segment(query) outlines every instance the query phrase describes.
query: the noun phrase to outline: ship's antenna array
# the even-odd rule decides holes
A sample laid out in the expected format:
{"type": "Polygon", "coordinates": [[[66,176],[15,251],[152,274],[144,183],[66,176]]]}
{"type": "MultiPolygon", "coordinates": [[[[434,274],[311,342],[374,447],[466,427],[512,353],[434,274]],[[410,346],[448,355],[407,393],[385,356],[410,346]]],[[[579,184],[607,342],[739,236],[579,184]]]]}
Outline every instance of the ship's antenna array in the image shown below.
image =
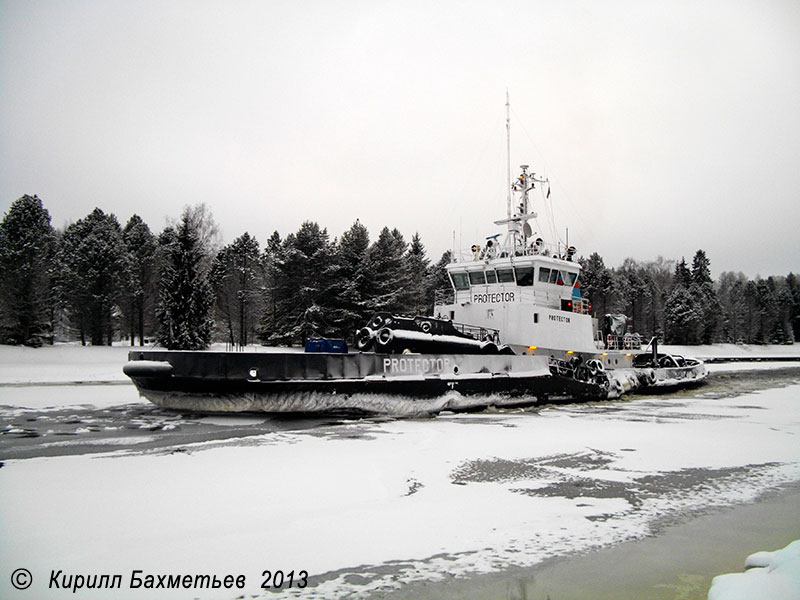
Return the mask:
{"type": "Polygon", "coordinates": [[[507,218],[493,223],[497,225],[507,224],[508,228],[508,235],[506,243],[511,243],[515,249],[519,246],[526,247],[528,238],[533,236],[528,220],[537,218],[537,214],[529,210],[529,192],[534,189],[536,183],[549,183],[549,179],[536,177],[535,173],[528,173],[529,165],[521,165],[522,173],[517,181],[512,184],[511,180],[510,137],[510,103],[508,89],[506,95],[507,159],[507,218]],[[520,203],[512,208],[513,192],[520,193],[520,203]]]}

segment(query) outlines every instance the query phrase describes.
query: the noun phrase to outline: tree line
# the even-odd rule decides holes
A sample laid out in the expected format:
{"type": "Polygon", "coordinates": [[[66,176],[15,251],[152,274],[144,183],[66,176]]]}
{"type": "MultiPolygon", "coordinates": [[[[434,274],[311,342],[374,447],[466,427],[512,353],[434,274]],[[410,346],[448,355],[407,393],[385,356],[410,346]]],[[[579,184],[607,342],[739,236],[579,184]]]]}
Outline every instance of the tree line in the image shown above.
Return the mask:
{"type": "MultiPolygon", "coordinates": [[[[36,346],[61,338],[99,345],[122,339],[141,344],[152,340],[169,349],[203,349],[215,340],[233,345],[301,343],[312,336],[339,337],[352,341],[354,332],[376,311],[406,314],[430,314],[436,293],[451,290],[445,268],[452,258],[448,251],[433,265],[418,234],[408,243],[397,229],[382,228],[374,242],[358,219],[340,238],[331,239],[326,229],[309,220],[284,238],[274,231],[263,246],[247,231],[226,246],[206,204],[186,207],[180,217],[157,234],[136,214],[122,227],[116,217],[97,208],[62,231],[55,230],[40,198],[25,195],[14,202],[0,224],[0,343],[36,346]]],[[[593,301],[593,314],[622,313],[628,317],[629,330],[673,344],[732,343],[792,343],[800,329],[800,283],[795,275],[750,279],[741,273],[724,272],[713,282],[706,252],[698,250],[690,264],[661,258],[646,263],[627,258],[619,268],[608,268],[598,253],[580,259],[582,293],[593,301]]]]}
{"type": "Polygon", "coordinates": [[[352,338],[355,331],[380,309],[409,315],[430,312],[437,289],[450,288],[444,268],[451,258],[448,252],[433,266],[418,233],[408,243],[397,229],[382,228],[376,240],[371,242],[367,228],[357,220],[340,238],[331,239],[326,229],[309,220],[284,238],[274,231],[263,248],[248,231],[223,247],[216,222],[205,204],[186,207],[180,217],[157,234],[136,214],[122,227],[115,216],[98,209],[59,232],[51,226],[49,213],[39,197],[25,195],[14,202],[0,224],[0,343],[38,346],[62,337],[100,346],[121,338],[142,344],[149,340],[171,349],[204,349],[214,340],[234,345],[299,343],[316,336],[352,338]]]}
{"type": "Polygon", "coordinates": [[[593,311],[599,314],[613,313],[624,314],[628,320],[628,330],[637,332],[647,339],[654,337],[665,343],[687,345],[720,343],[761,344],[791,344],[800,333],[800,282],[795,274],[750,279],[742,273],[722,272],[717,282],[712,279],[709,260],[705,252],[701,249],[696,251],[690,266],[685,259],[671,261],[660,257],[654,261],[642,262],[629,258],[618,268],[607,268],[598,253],[579,260],[582,266],[582,289],[593,302],[593,311]]]}

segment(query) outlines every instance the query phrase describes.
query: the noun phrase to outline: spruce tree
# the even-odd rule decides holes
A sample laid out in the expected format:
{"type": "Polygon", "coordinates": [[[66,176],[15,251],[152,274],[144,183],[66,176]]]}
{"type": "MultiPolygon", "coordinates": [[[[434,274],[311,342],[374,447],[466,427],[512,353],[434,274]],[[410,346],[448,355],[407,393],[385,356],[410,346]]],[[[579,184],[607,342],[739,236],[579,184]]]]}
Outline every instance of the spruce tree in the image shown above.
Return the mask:
{"type": "Polygon", "coordinates": [[[132,347],[138,334],[140,346],[144,344],[147,314],[155,309],[156,262],[157,240],[145,222],[135,213],[127,223],[122,232],[122,237],[125,250],[125,273],[121,306],[127,324],[132,347]]]}
{"type": "Polygon", "coordinates": [[[676,264],[673,280],[674,285],[679,285],[688,289],[692,282],[692,274],[687,265],[684,257],[676,264]]]}
{"type": "Polygon", "coordinates": [[[88,334],[92,345],[112,344],[114,330],[114,313],[119,301],[125,273],[124,247],[120,225],[113,214],[106,215],[101,209],[96,208],[88,216],[67,227],[62,238],[58,254],[58,277],[60,294],[67,305],[71,324],[78,329],[82,344],[86,343],[88,334]]]}
{"type": "Polygon", "coordinates": [[[364,324],[371,314],[368,302],[371,291],[369,287],[369,279],[366,272],[366,259],[369,246],[369,233],[365,226],[356,220],[348,231],[343,234],[336,247],[336,259],[331,281],[330,294],[334,306],[333,315],[338,335],[350,340],[354,338],[354,332],[364,324]]]}
{"type": "Polygon", "coordinates": [[[761,327],[761,315],[759,293],[759,288],[756,280],[748,280],[744,290],[745,308],[745,343],[751,344],[754,343],[759,343],[759,334],[761,327]]]}
{"type": "Polygon", "coordinates": [[[702,317],[702,312],[697,305],[696,299],[684,285],[676,285],[668,296],[665,308],[666,343],[673,344],[699,344],[698,331],[702,317]]]}
{"type": "Polygon", "coordinates": [[[296,342],[306,343],[307,338],[332,335],[335,331],[334,314],[329,288],[331,282],[335,251],[327,232],[314,222],[304,222],[297,233],[288,235],[274,259],[275,278],[274,295],[274,328],[269,334],[269,342],[290,344],[296,342]]]}
{"type": "Polygon", "coordinates": [[[256,239],[246,232],[231,244],[219,251],[212,264],[209,280],[215,293],[217,314],[230,344],[245,346],[252,341],[263,305],[264,274],[259,245],[256,239]]]}
{"type": "Polygon", "coordinates": [[[786,280],[791,300],[790,322],[794,341],[800,341],[800,280],[792,271],[787,275],[786,280]]]}
{"type": "Polygon", "coordinates": [[[264,305],[258,328],[258,336],[264,345],[277,342],[273,335],[276,330],[277,300],[276,288],[279,273],[278,268],[278,262],[282,254],[282,241],[279,233],[275,230],[268,240],[261,259],[264,271],[265,282],[264,305]]]}
{"type": "MultiPolygon", "coordinates": [[[[425,283],[425,292],[427,301],[430,306],[434,306],[437,302],[444,303],[451,303],[453,299],[451,282],[447,273],[446,266],[452,262],[452,251],[445,251],[437,263],[430,268],[425,283]]],[[[441,315],[448,318],[450,315],[441,315]]]]}
{"type": "Polygon", "coordinates": [[[701,313],[701,320],[698,333],[698,343],[708,344],[715,341],[721,317],[721,309],[710,271],[710,262],[703,250],[698,250],[693,259],[692,265],[690,290],[701,313]]]}
{"type": "Polygon", "coordinates": [[[159,343],[169,349],[198,350],[207,348],[210,342],[213,323],[211,316],[213,293],[203,270],[203,263],[206,259],[197,230],[185,211],[177,228],[168,227],[159,238],[162,256],[161,270],[159,280],[159,299],[156,314],[159,326],[157,337],[159,343]]]}
{"type": "Polygon", "coordinates": [[[408,288],[410,277],[408,266],[405,260],[407,246],[401,233],[396,229],[390,231],[387,227],[383,227],[376,241],[370,246],[366,259],[366,274],[371,283],[372,295],[368,302],[371,312],[384,311],[394,313],[404,313],[408,311],[408,288]]]}
{"type": "Polygon", "coordinates": [[[51,284],[52,261],[55,252],[56,236],[50,222],[50,215],[38,197],[25,195],[13,202],[0,224],[0,342],[5,343],[38,346],[45,340],[52,341],[52,325],[54,297],[51,284]]]}
{"type": "Polygon", "coordinates": [[[582,293],[586,295],[591,301],[593,305],[593,314],[602,316],[608,312],[608,301],[613,283],[611,271],[606,267],[602,258],[597,252],[593,252],[588,259],[581,258],[579,261],[582,267],[582,272],[580,278],[580,282],[582,293]]]}
{"type": "Polygon", "coordinates": [[[615,282],[614,288],[617,295],[618,305],[617,310],[624,313],[628,318],[628,331],[644,334],[648,321],[644,315],[645,304],[650,301],[651,289],[647,284],[642,272],[642,267],[633,258],[627,258],[619,270],[614,272],[615,282]]]}
{"type": "Polygon", "coordinates": [[[673,286],[667,298],[665,305],[665,342],[675,344],[698,344],[700,339],[700,333],[703,312],[696,286],[693,282],[692,274],[683,258],[676,265],[673,280],[673,286]]]}
{"type": "Polygon", "coordinates": [[[700,285],[707,283],[712,283],[710,268],[710,262],[704,250],[698,249],[694,257],[692,264],[691,277],[693,282],[700,285]]]}
{"type": "Polygon", "coordinates": [[[430,267],[430,261],[426,255],[424,246],[418,233],[415,233],[409,246],[406,258],[409,279],[408,286],[408,303],[406,312],[410,314],[417,314],[421,315],[430,314],[432,307],[432,303],[426,293],[426,285],[430,267]]]}
{"type": "Polygon", "coordinates": [[[719,277],[717,293],[720,307],[720,336],[722,341],[730,343],[740,343],[744,341],[746,307],[745,298],[745,288],[747,281],[746,276],[742,273],[722,272],[719,277]]]}

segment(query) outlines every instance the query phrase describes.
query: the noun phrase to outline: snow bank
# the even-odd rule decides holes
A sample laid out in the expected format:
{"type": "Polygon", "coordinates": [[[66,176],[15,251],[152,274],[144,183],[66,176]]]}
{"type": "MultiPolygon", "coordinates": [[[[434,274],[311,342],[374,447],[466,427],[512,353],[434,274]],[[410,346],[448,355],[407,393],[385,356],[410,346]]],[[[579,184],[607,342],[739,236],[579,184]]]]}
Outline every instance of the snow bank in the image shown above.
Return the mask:
{"type": "Polygon", "coordinates": [[[721,575],[714,578],[708,596],[708,600],[797,600],[800,596],[800,539],[780,550],[773,552],[759,552],[749,556],[745,562],[745,572],[721,575]]]}

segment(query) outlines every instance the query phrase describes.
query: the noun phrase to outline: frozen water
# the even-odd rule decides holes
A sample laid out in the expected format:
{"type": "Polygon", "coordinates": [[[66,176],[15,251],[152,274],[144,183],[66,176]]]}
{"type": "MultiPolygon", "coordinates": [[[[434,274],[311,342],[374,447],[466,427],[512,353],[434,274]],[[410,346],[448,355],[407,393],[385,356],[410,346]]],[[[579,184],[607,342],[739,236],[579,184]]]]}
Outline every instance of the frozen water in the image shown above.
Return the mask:
{"type": "MultiPolygon", "coordinates": [[[[324,424],[307,429],[243,433],[265,421],[204,417],[203,422],[235,432],[197,443],[182,430],[163,432],[166,417],[158,415],[160,429],[151,432],[152,421],[140,416],[125,422],[134,434],[116,450],[68,455],[59,452],[70,439],[44,439],[35,458],[4,459],[0,474],[0,522],[2,526],[0,597],[24,597],[12,589],[5,569],[28,568],[35,578],[30,597],[60,598],[65,592],[46,588],[50,570],[86,574],[121,573],[126,585],[134,568],[155,574],[213,573],[247,575],[245,590],[192,590],[191,597],[259,596],[263,570],[309,571],[312,587],[282,591],[284,596],[303,598],[354,598],[383,593],[413,581],[432,581],[535,564],[546,558],[654,534],[665,523],[681,521],[698,511],[752,501],[765,491],[800,481],[797,441],[800,430],[800,384],[787,381],[784,387],[717,396],[705,394],[703,388],[680,394],[510,412],[450,415],[420,420],[355,420],[324,424]]],[[[31,405],[74,411],[74,399],[59,407],[51,389],[105,390],[131,410],[140,403],[131,385],[0,387],[6,413],[31,405]]],[[[80,412],[73,427],[86,430],[99,424],[80,412]]],[[[141,598],[143,591],[120,589],[113,597],[141,598]]],[[[95,375],[105,372],[99,361],[90,367],[95,375]]],[[[152,597],[170,597],[170,591],[158,590],[152,597]]],[[[174,590],[171,597],[187,597],[186,590],[174,590]]],[[[85,399],[102,406],[105,396],[85,399]]],[[[184,416],[169,423],[181,427],[184,416]]],[[[9,448],[11,434],[0,440],[9,448]]]]}

